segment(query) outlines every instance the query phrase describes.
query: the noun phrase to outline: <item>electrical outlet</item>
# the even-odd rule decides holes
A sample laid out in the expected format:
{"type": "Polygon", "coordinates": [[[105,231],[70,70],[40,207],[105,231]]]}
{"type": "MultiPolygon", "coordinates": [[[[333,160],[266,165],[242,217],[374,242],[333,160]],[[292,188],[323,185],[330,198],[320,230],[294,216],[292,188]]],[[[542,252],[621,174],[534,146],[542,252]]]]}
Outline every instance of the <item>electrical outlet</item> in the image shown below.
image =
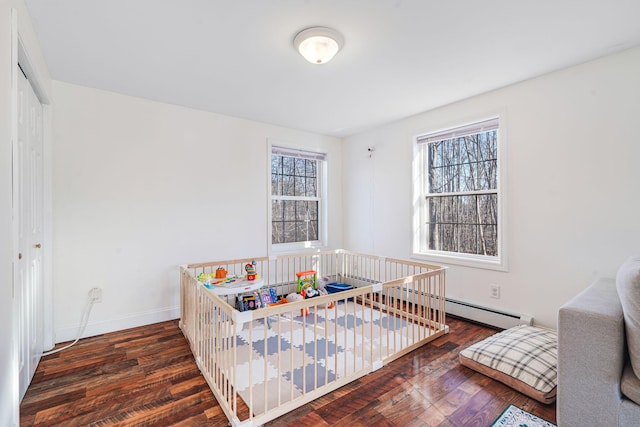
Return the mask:
{"type": "Polygon", "coordinates": [[[90,289],[89,296],[90,300],[94,302],[94,303],[98,303],[102,302],[102,289],[97,287],[90,289]]]}
{"type": "Polygon", "coordinates": [[[496,284],[490,284],[489,287],[490,287],[490,291],[489,295],[491,298],[500,299],[500,286],[496,284]]]}

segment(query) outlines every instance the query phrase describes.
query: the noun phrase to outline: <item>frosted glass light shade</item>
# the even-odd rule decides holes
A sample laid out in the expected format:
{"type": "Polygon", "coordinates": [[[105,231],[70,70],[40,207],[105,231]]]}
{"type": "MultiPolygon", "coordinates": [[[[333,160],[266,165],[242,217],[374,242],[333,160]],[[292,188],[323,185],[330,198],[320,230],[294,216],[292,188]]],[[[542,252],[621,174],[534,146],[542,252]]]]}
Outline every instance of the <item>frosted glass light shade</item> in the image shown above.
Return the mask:
{"type": "Polygon", "coordinates": [[[303,57],[308,61],[315,64],[323,64],[331,60],[341,48],[344,42],[342,35],[336,31],[329,28],[321,27],[314,27],[303,30],[294,37],[294,45],[303,57]]]}

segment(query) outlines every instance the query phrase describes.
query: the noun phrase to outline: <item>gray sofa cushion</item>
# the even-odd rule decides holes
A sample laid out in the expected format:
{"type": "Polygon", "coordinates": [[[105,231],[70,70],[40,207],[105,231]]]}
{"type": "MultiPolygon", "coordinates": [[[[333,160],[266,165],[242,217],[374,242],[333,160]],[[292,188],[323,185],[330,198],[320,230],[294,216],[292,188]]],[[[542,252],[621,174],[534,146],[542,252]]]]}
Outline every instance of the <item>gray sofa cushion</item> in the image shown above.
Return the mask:
{"type": "Polygon", "coordinates": [[[623,311],[625,323],[626,336],[631,364],[636,377],[640,377],[640,257],[631,257],[619,268],[616,279],[616,285],[623,311]]]}
{"type": "Polygon", "coordinates": [[[621,392],[628,398],[640,406],[640,380],[635,375],[629,363],[626,364],[621,381],[621,392]]]}

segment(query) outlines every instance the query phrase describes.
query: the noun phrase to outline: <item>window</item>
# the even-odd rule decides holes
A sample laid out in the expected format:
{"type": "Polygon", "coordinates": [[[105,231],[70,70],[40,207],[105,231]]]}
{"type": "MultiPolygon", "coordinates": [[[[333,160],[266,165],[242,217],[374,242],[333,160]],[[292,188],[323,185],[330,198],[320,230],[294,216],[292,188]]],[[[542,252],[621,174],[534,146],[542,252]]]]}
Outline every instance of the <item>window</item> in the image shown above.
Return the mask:
{"type": "Polygon", "coordinates": [[[272,245],[279,245],[282,249],[306,247],[322,246],[324,225],[323,204],[323,183],[325,154],[280,147],[272,146],[271,161],[271,241],[272,245]]]}
{"type": "Polygon", "coordinates": [[[414,224],[417,228],[414,243],[414,253],[499,265],[504,265],[501,255],[501,242],[502,236],[500,212],[501,201],[499,187],[500,178],[499,163],[499,120],[497,118],[416,137],[417,144],[415,170],[418,183],[417,200],[414,224]]]}

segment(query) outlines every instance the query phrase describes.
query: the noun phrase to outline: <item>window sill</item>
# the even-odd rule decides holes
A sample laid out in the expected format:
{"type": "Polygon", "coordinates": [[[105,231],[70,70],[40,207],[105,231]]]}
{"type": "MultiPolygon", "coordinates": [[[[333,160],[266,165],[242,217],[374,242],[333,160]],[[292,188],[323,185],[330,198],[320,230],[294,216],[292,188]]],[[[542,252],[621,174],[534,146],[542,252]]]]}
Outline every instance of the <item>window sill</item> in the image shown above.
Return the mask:
{"type": "Polygon", "coordinates": [[[419,253],[413,252],[410,258],[421,261],[428,261],[434,263],[446,265],[457,265],[466,267],[508,272],[508,267],[507,263],[504,258],[500,259],[481,256],[466,255],[462,254],[457,255],[453,254],[437,252],[419,253]]]}
{"type": "Polygon", "coordinates": [[[270,254],[286,254],[291,253],[310,252],[314,252],[323,250],[328,248],[327,245],[322,242],[318,241],[312,242],[300,242],[294,243],[272,244],[270,247],[270,254]]]}

